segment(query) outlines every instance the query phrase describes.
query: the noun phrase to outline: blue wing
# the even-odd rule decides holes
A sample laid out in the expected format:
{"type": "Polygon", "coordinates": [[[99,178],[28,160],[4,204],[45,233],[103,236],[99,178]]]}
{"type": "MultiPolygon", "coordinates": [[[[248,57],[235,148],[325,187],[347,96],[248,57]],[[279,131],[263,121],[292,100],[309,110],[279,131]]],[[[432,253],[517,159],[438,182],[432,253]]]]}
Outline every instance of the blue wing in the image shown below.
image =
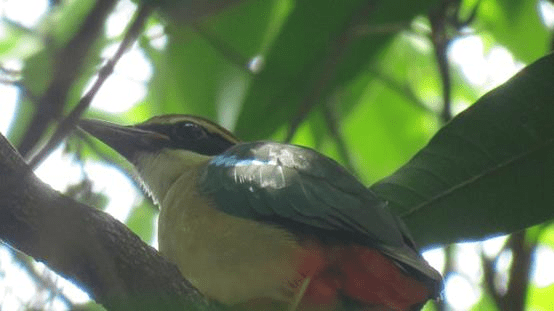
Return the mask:
{"type": "Polygon", "coordinates": [[[200,177],[199,184],[201,191],[215,200],[217,208],[224,212],[235,216],[278,224],[292,230],[305,228],[324,231],[332,235],[350,238],[357,243],[379,249],[405,267],[407,266],[435,280],[437,273],[424,262],[417,252],[402,222],[389,211],[386,202],[379,199],[353,176],[333,160],[307,148],[271,142],[254,142],[238,144],[212,159],[208,164],[200,177]]]}

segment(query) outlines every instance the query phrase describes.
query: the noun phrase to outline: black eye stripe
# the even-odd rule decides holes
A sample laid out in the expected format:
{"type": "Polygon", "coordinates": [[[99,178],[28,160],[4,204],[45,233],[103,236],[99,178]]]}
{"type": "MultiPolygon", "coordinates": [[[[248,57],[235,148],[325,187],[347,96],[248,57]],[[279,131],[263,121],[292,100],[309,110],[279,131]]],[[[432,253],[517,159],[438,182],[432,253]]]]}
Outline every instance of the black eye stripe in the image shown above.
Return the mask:
{"type": "Polygon", "coordinates": [[[186,140],[203,139],[207,138],[208,134],[202,127],[196,124],[189,122],[184,122],[174,125],[176,126],[171,126],[173,133],[172,138],[177,141],[186,140]]]}
{"type": "Polygon", "coordinates": [[[221,153],[236,143],[229,140],[224,136],[216,132],[211,132],[200,125],[192,122],[187,121],[174,124],[145,124],[136,127],[145,130],[160,133],[169,137],[171,142],[168,146],[167,142],[156,147],[160,149],[165,148],[180,149],[192,151],[204,155],[216,155],[221,153]]]}

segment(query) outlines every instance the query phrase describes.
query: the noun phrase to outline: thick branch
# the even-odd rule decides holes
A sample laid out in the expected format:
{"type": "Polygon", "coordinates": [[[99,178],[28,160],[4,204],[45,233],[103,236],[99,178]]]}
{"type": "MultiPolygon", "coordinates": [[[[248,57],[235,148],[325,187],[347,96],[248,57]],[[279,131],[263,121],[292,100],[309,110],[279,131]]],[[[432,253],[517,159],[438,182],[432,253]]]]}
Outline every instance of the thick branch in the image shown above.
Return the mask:
{"type": "Polygon", "coordinates": [[[118,221],[106,214],[61,195],[39,180],[4,137],[0,135],[0,239],[33,257],[78,284],[96,300],[110,310],[217,310],[218,306],[202,297],[180,274],[175,266],[160,257],[156,251],[147,245],[118,221]]]}

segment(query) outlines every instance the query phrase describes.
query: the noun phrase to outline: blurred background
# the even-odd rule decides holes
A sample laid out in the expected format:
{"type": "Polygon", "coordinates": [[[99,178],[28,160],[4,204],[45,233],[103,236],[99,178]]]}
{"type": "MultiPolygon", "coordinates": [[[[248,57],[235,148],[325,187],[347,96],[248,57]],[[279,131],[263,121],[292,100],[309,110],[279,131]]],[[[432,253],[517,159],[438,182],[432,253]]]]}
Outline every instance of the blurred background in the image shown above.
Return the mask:
{"type": "MultiPolygon", "coordinates": [[[[181,113],[202,115],[223,125],[245,140],[267,139],[309,146],[339,161],[368,185],[394,172],[428,142],[439,128],[489,90],[502,83],[526,65],[548,53],[553,47],[554,2],[543,0],[342,1],[320,0],[145,1],[116,0],[0,0],[0,130],[35,168],[35,173],[52,188],[109,213],[125,223],[146,242],[156,246],[157,210],[133,180],[130,166],[105,146],[80,132],[59,131],[66,137],[59,145],[46,143],[71,113],[130,125],[160,114],[181,113]],[[144,29],[107,76],[101,70],[120,46],[140,6],[146,3],[161,7],[146,19],[144,29]],[[102,84],[89,106],[80,99],[100,80],[102,84]],[[115,163],[128,169],[116,168],[115,163]]],[[[429,303],[423,310],[554,310],[554,225],[545,223],[514,234],[497,236],[485,241],[464,241],[451,245],[421,245],[428,261],[446,277],[443,301],[429,303]]],[[[0,241],[0,310],[94,310],[102,308],[89,301],[88,295],[45,267],[0,241]]]]}

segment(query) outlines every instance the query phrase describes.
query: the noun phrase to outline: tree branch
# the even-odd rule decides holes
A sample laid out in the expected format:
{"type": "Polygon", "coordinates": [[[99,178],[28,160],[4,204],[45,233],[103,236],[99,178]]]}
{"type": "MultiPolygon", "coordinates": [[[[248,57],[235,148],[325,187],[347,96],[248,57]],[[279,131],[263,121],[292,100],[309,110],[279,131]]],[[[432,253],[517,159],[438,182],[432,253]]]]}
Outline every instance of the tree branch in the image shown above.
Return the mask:
{"type": "Polygon", "coordinates": [[[27,156],[30,151],[34,148],[44,133],[50,121],[59,117],[65,105],[68,94],[71,88],[81,73],[84,62],[93,44],[99,36],[104,25],[105,20],[117,1],[113,0],[98,0],[83,22],[73,38],[60,50],[55,53],[51,81],[50,85],[34,104],[36,105],[36,110],[28,128],[18,148],[23,156],[27,156]]]}
{"type": "Polygon", "coordinates": [[[146,5],[141,6],[132,23],[125,35],[124,39],[120,44],[116,53],[101,69],[95,82],[86,94],[82,97],[77,105],[59,125],[52,136],[41,150],[29,160],[29,165],[34,168],[52,151],[73,128],[82,115],[89,107],[92,100],[103,84],[112,73],[116,64],[125,52],[140,34],[145,23],[153,8],[146,5]]]}
{"type": "Polygon", "coordinates": [[[164,259],[152,248],[144,243],[121,223],[107,214],[63,196],[39,180],[5,138],[0,135],[0,240],[46,264],[55,271],[78,284],[96,300],[110,310],[219,310],[219,305],[206,299],[183,278],[175,266],[164,259]]]}
{"type": "Polygon", "coordinates": [[[480,257],[481,257],[482,268],[484,272],[484,286],[487,293],[491,295],[496,306],[500,307],[504,305],[503,297],[498,291],[495,285],[495,279],[496,275],[494,266],[496,261],[498,260],[498,255],[492,260],[487,258],[485,254],[481,251],[480,257]]]}
{"type": "Polygon", "coordinates": [[[508,243],[512,251],[513,257],[512,265],[509,276],[508,288],[504,298],[505,305],[503,310],[520,311],[525,310],[525,305],[529,283],[529,277],[532,260],[532,254],[536,246],[536,241],[526,241],[527,236],[525,231],[521,231],[512,234],[509,239],[508,243]]]}
{"type": "Polygon", "coordinates": [[[451,105],[451,81],[450,72],[447,55],[447,49],[452,39],[448,34],[447,29],[448,25],[448,12],[451,6],[459,6],[459,0],[445,0],[428,16],[431,23],[432,32],[431,37],[433,43],[435,54],[442,83],[443,110],[441,114],[441,118],[444,124],[452,118],[451,105]]]}

